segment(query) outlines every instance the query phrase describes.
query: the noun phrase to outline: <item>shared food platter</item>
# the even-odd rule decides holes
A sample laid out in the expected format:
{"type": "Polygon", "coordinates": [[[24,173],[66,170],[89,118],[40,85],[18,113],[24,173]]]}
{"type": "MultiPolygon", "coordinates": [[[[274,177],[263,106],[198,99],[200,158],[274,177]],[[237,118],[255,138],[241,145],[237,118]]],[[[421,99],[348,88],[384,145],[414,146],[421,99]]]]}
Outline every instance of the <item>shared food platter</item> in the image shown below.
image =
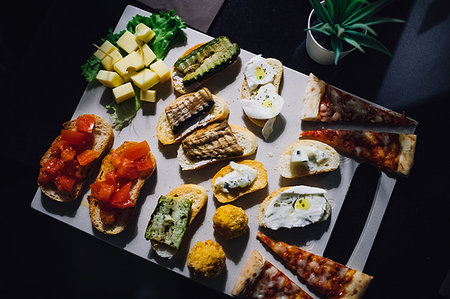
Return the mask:
{"type": "MultiPolygon", "coordinates": [[[[168,106],[179,96],[174,93],[171,80],[159,83],[156,99],[153,103],[144,103],[131,123],[120,130],[115,130],[112,148],[116,149],[127,141],[137,144],[145,140],[151,151],[150,165],[157,165],[147,175],[151,175],[143,186],[130,221],[121,234],[101,234],[99,227],[91,223],[89,188],[85,188],[79,198],[70,204],[54,202],[38,188],[31,204],[32,208],[149,261],[197,281],[224,293],[231,295],[237,279],[248,259],[267,260],[303,289],[308,290],[304,280],[299,280],[257,237],[269,244],[265,235],[299,247],[320,256],[324,251],[332,232],[358,163],[354,158],[339,154],[339,166],[328,172],[301,177],[289,174],[280,176],[279,162],[286,149],[299,139],[300,131],[325,128],[326,124],[322,122],[308,124],[308,130],[301,121],[305,94],[311,77],[283,66],[282,82],[275,87],[282,98],[284,105],[277,117],[270,120],[270,125],[256,121],[245,114],[241,101],[245,67],[256,55],[241,48],[237,61],[208,80],[204,85],[213,96],[224,100],[228,108],[228,123],[251,132],[257,143],[257,149],[238,155],[236,159],[220,160],[199,168],[179,163],[180,144],[170,141],[163,144],[157,135],[160,117],[168,106]],[[247,194],[243,192],[231,203],[240,208],[237,213],[245,213],[248,220],[248,230],[237,237],[228,238],[226,233],[218,233],[217,228],[222,223],[216,211],[230,201],[230,196],[218,195],[216,185],[230,186],[215,176],[216,172],[230,173],[233,169],[242,169],[253,162],[240,162],[244,160],[256,160],[258,171],[253,175],[267,181],[247,194]],[[309,194],[308,205],[313,205],[316,199],[326,205],[326,209],[314,223],[303,227],[279,228],[280,220],[273,222],[270,217],[262,218],[260,204],[274,194],[283,194],[286,187],[303,185],[297,189],[309,194]],[[179,247],[175,252],[168,253],[164,248],[153,248],[154,236],[158,234],[158,222],[165,218],[158,213],[176,192],[181,185],[187,185],[181,189],[198,190],[202,197],[186,204],[194,206],[196,201],[202,201],[195,213],[195,218],[190,214],[180,215],[181,220],[190,215],[184,237],[177,240],[179,247]],[[224,268],[214,279],[199,279],[193,275],[190,249],[207,240],[213,240],[223,248],[219,250],[226,256],[224,268]],[[263,257],[253,251],[258,251],[263,257]],[[230,164],[230,160],[237,162],[230,164]]],[[[374,200],[363,231],[347,266],[359,271],[363,269],[396,181],[396,176],[382,171],[374,200]]],[[[126,92],[116,95],[107,87],[97,84],[89,84],[72,116],[75,121],[79,116],[95,114],[105,120],[111,120],[105,107],[110,102],[125,96],[126,92]]],[[[186,28],[187,42],[172,48],[164,59],[164,63],[171,68],[188,49],[196,45],[210,41],[211,37],[194,30],[186,28]]],[[[115,28],[115,32],[125,29],[128,22],[136,15],[149,16],[150,13],[132,6],[127,6],[115,28]]],[[[415,128],[415,122],[409,122],[408,126],[384,125],[377,126],[377,131],[387,130],[410,137],[415,128]]],[[[291,148],[285,159],[302,163],[303,156],[294,157],[291,148]]],[[[332,107],[330,103],[322,103],[335,113],[330,116],[336,118],[336,112],[343,112],[332,107]]],[[[347,125],[332,125],[333,129],[348,129],[347,125]]],[[[92,174],[88,179],[91,185],[97,180],[92,174]]],[[[363,124],[352,128],[361,130],[368,129],[363,124]]],[[[267,200],[264,209],[274,209],[267,200]]],[[[277,95],[271,95],[274,101],[281,101],[277,95]]],[[[265,111],[251,114],[256,117],[265,111]]],[[[312,297],[321,297],[313,292],[312,297]]],[[[125,66],[122,73],[129,71],[125,66]]],[[[222,216],[232,211],[224,211],[222,216]]]]}

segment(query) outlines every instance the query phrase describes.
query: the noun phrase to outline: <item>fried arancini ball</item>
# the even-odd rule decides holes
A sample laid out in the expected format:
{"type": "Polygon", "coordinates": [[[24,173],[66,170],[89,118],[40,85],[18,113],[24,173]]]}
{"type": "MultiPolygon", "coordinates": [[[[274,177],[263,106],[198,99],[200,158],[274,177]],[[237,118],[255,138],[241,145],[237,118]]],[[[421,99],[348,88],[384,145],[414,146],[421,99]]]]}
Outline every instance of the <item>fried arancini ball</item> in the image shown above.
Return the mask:
{"type": "Polygon", "coordinates": [[[226,258],[225,254],[221,245],[216,242],[212,240],[207,240],[204,242],[199,241],[193,246],[189,252],[187,259],[187,265],[189,270],[195,277],[200,278],[213,278],[218,276],[222,272],[225,267],[226,258]]]}
{"type": "Polygon", "coordinates": [[[244,234],[248,229],[248,218],[243,209],[239,207],[229,204],[221,206],[217,209],[213,217],[213,227],[215,231],[216,231],[226,239],[233,239],[238,237],[244,234]]]}

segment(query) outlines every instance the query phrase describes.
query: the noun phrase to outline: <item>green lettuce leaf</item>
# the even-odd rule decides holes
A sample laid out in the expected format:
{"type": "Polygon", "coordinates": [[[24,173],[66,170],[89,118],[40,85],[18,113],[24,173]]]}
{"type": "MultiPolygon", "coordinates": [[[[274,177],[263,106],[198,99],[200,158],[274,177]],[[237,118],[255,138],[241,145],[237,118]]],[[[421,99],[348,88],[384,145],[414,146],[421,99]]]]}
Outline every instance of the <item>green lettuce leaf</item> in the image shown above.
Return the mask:
{"type": "Polygon", "coordinates": [[[133,33],[135,32],[135,28],[139,23],[143,23],[152,29],[156,34],[154,38],[150,42],[150,46],[158,59],[164,59],[171,45],[172,45],[178,42],[186,42],[187,37],[183,30],[186,26],[179,16],[175,15],[174,9],[169,12],[161,12],[153,14],[149,17],[137,15],[127,24],[126,29],[133,33]]]}
{"type": "Polygon", "coordinates": [[[102,67],[101,61],[96,56],[92,55],[86,62],[85,64],[81,66],[82,72],[82,74],[85,78],[88,83],[92,82],[96,77],[99,71],[102,67]]]}
{"type": "Polygon", "coordinates": [[[110,116],[113,126],[117,130],[121,130],[128,125],[129,125],[134,118],[141,107],[140,94],[138,89],[133,85],[134,90],[135,88],[135,97],[124,101],[118,104],[114,99],[110,104],[106,105],[106,107],[110,116]]]}

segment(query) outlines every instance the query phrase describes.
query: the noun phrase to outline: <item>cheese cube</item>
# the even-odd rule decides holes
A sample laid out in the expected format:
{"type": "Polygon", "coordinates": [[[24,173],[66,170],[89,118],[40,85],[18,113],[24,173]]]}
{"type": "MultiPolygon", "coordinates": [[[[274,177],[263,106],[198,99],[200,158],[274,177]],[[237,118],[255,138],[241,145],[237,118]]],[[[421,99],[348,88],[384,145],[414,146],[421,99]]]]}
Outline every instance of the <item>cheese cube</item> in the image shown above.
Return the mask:
{"type": "Polygon", "coordinates": [[[156,55],[147,44],[144,44],[144,45],[136,50],[137,53],[143,57],[144,62],[145,66],[147,66],[155,60],[156,56],[156,55]]]}
{"type": "Polygon", "coordinates": [[[105,53],[110,53],[117,49],[112,43],[107,40],[99,47],[95,53],[94,51],[94,55],[101,60],[106,56],[105,53]]]}
{"type": "Polygon", "coordinates": [[[144,43],[148,43],[155,35],[155,32],[150,28],[144,24],[142,23],[141,23],[137,25],[135,29],[135,35],[136,39],[143,41],[144,43]]]}
{"type": "Polygon", "coordinates": [[[135,96],[135,93],[132,84],[129,82],[128,82],[112,89],[113,93],[117,103],[120,103],[135,96]]]}
{"type": "Polygon", "coordinates": [[[152,90],[150,89],[146,90],[142,89],[140,91],[140,99],[141,101],[150,102],[156,102],[156,90],[152,90]]]}
{"type": "Polygon", "coordinates": [[[153,63],[150,65],[150,69],[157,73],[160,78],[160,82],[162,83],[168,80],[171,76],[170,71],[166,64],[165,64],[163,60],[157,60],[157,61],[153,63]]]}
{"type": "Polygon", "coordinates": [[[139,70],[145,67],[144,62],[142,56],[143,55],[140,55],[135,51],[129,54],[114,64],[114,70],[125,79],[136,73],[139,70]]]}
{"type": "Polygon", "coordinates": [[[114,50],[103,58],[102,60],[102,64],[105,69],[109,71],[113,70],[114,68],[114,64],[123,58],[118,49],[116,49],[114,50]]]}
{"type": "Polygon", "coordinates": [[[123,78],[121,77],[115,72],[100,70],[97,75],[96,78],[103,85],[107,87],[114,88],[119,86],[123,84],[124,82],[123,78]]]}
{"type": "Polygon", "coordinates": [[[122,36],[118,39],[117,43],[119,47],[126,51],[127,53],[131,53],[132,52],[138,48],[138,44],[137,44],[135,36],[130,32],[129,31],[125,31],[122,36]]]}
{"type": "Polygon", "coordinates": [[[135,85],[142,89],[146,90],[152,87],[158,83],[159,81],[159,76],[154,72],[147,68],[146,68],[135,75],[131,77],[131,79],[135,85]]]}

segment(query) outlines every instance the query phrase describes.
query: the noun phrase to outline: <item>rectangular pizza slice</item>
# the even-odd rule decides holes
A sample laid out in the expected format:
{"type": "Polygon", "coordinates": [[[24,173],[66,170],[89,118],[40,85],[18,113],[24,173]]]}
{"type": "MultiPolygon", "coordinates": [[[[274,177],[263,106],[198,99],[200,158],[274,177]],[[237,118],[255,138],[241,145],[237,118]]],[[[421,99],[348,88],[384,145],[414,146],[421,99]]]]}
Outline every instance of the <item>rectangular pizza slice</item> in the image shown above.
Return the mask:
{"type": "Polygon", "coordinates": [[[253,251],[243,268],[232,292],[232,296],[236,296],[246,298],[279,298],[312,299],[312,297],[305,292],[296,284],[277,268],[272,264],[263,258],[261,254],[256,250],[253,251]]]}
{"type": "Polygon", "coordinates": [[[391,173],[401,174],[407,176],[413,164],[416,141],[416,135],[409,134],[369,131],[370,130],[343,130],[320,129],[312,131],[305,131],[299,134],[304,138],[311,138],[328,144],[338,150],[342,151],[355,158],[363,160],[391,173]]]}
{"type": "Polygon", "coordinates": [[[338,298],[362,298],[373,277],[321,256],[312,253],[295,246],[279,241],[275,241],[259,231],[257,237],[270,248],[295,272],[311,286],[327,298],[337,299],[338,298]]]}
{"type": "Polygon", "coordinates": [[[412,125],[417,125],[416,121],[409,118],[402,114],[383,108],[337,88],[319,79],[311,73],[307,84],[306,91],[303,101],[301,116],[301,120],[312,121],[317,121],[329,123],[345,122],[346,123],[377,124],[412,125]]]}

